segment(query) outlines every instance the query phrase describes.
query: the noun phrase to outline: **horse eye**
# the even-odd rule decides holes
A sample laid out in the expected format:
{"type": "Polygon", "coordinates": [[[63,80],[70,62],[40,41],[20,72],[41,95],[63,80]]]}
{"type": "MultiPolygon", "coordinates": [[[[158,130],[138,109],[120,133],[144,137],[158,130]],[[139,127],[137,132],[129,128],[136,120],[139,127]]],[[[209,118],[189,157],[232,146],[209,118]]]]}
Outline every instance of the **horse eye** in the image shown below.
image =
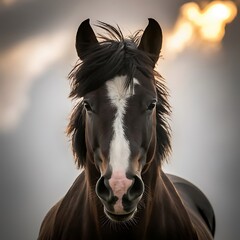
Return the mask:
{"type": "Polygon", "coordinates": [[[151,111],[152,110],[155,108],[157,101],[155,100],[153,100],[149,105],[147,108],[147,110],[151,111]]]}
{"type": "Polygon", "coordinates": [[[92,111],[92,109],[90,105],[87,101],[84,101],[84,105],[85,109],[89,112],[90,111],[92,111]]]}

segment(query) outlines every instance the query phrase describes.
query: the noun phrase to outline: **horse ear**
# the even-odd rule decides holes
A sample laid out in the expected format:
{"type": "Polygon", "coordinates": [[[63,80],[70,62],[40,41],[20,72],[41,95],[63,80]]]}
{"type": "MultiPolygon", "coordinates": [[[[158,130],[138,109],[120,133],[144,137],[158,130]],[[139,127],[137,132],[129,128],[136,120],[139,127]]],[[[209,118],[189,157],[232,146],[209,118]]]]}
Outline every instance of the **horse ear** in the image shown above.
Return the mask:
{"type": "Polygon", "coordinates": [[[149,22],[148,25],[144,31],[139,45],[138,48],[139,49],[149,54],[154,64],[155,65],[159,57],[160,52],[162,47],[162,31],[160,26],[157,21],[151,18],[148,18],[149,22]]]}
{"type": "Polygon", "coordinates": [[[80,59],[82,60],[85,58],[87,49],[93,45],[98,43],[96,36],[91,26],[90,27],[89,19],[87,19],[81,23],[78,29],[76,37],[76,47],[77,53],[80,59]]]}

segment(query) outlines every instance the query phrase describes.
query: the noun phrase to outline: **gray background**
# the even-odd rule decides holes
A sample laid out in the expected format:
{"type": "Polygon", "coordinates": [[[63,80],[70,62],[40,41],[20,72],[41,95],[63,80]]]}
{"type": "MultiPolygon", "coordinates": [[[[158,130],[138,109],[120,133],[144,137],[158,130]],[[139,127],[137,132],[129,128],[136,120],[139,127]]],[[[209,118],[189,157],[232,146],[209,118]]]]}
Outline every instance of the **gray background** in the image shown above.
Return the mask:
{"type": "MultiPolygon", "coordinates": [[[[119,1],[114,0],[96,1],[31,0],[15,1],[0,1],[0,130],[0,181],[1,187],[0,204],[1,208],[0,221],[0,240],[29,240],[36,239],[41,221],[51,206],[63,196],[79,173],[74,164],[69,141],[64,132],[72,106],[72,102],[68,99],[69,87],[67,76],[77,59],[74,47],[74,41],[76,30],[80,22],[90,17],[93,24],[98,20],[120,25],[125,34],[147,27],[147,17],[153,17],[161,24],[165,36],[173,28],[179,12],[179,7],[187,1],[165,1],[161,0],[139,1],[119,1]]],[[[166,171],[182,176],[200,187],[210,200],[215,210],[217,221],[216,240],[240,239],[239,224],[239,164],[240,148],[239,121],[240,111],[239,106],[240,94],[239,68],[240,56],[240,33],[239,16],[226,28],[226,34],[219,49],[214,51],[203,44],[191,44],[181,53],[172,58],[163,46],[163,58],[159,60],[157,68],[166,80],[171,95],[170,99],[173,113],[171,118],[173,151],[168,164],[163,165],[166,171]]]]}

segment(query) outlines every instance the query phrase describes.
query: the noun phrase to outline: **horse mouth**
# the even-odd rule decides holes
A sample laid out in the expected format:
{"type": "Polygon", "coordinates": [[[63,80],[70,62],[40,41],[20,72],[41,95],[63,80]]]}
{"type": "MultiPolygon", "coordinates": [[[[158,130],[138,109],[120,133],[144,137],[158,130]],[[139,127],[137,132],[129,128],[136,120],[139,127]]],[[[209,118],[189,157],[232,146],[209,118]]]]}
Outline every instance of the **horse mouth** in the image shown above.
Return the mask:
{"type": "Polygon", "coordinates": [[[134,209],[134,210],[128,213],[124,214],[115,214],[110,212],[106,210],[105,211],[106,214],[109,219],[116,222],[122,222],[130,220],[134,215],[136,211],[136,209],[134,209]]]}

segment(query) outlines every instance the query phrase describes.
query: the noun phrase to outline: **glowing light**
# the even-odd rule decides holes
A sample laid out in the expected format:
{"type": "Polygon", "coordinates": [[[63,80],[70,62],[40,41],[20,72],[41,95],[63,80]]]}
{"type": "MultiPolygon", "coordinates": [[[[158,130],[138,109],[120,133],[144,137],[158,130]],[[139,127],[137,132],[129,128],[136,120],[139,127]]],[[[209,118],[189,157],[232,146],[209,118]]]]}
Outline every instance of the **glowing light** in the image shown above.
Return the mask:
{"type": "Polygon", "coordinates": [[[229,1],[213,1],[208,4],[202,9],[196,3],[192,2],[187,3],[182,6],[180,10],[180,14],[177,21],[173,31],[168,37],[167,42],[167,49],[172,52],[176,53],[181,51],[189,44],[194,40],[198,40],[200,39],[208,42],[217,43],[221,42],[225,34],[225,28],[226,24],[230,23],[236,17],[237,13],[237,7],[233,2],[229,1]]]}
{"type": "Polygon", "coordinates": [[[187,43],[189,43],[192,37],[194,30],[192,25],[188,22],[184,22],[180,23],[176,26],[177,30],[174,34],[167,39],[168,48],[175,52],[179,52],[184,48],[187,43]]]}

